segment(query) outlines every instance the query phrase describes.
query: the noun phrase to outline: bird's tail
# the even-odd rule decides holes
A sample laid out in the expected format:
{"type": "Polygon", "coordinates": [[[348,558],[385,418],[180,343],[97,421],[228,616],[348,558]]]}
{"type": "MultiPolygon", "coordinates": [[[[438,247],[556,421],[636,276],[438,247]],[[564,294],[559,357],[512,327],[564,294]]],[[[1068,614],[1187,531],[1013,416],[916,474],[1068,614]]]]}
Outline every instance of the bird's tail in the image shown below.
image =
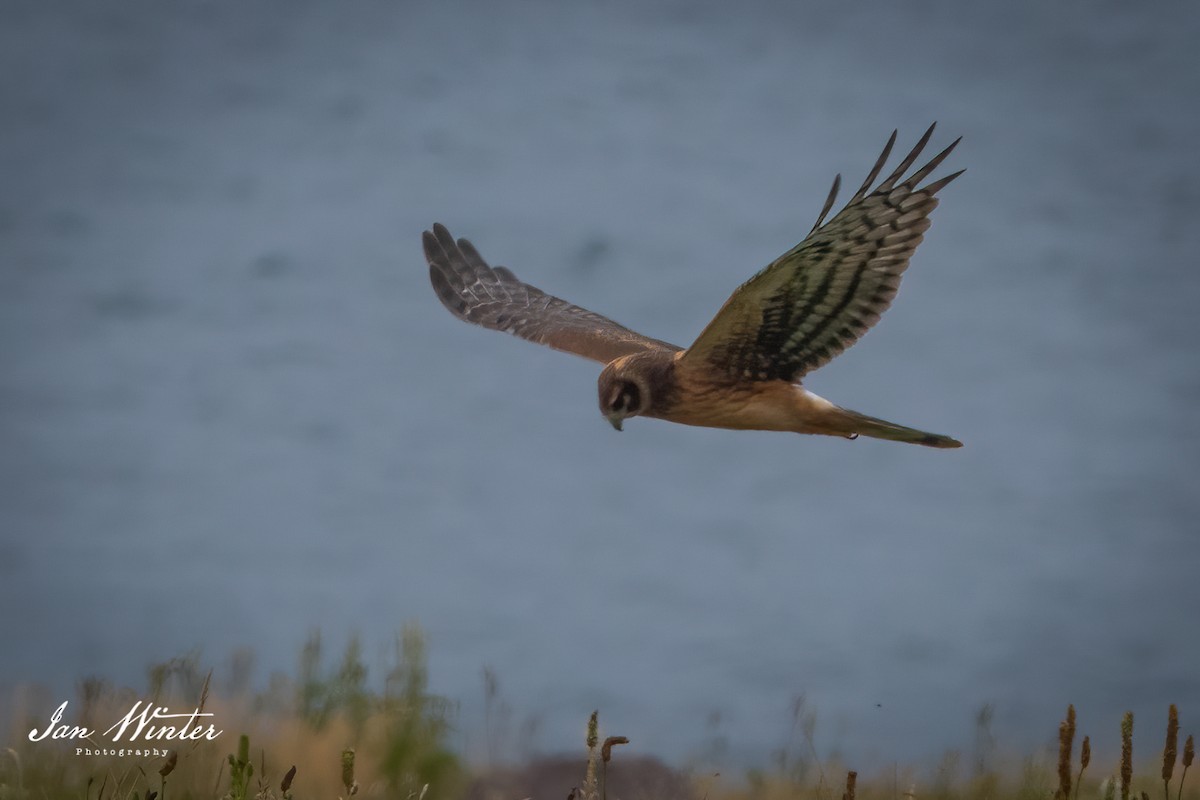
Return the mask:
{"type": "Polygon", "coordinates": [[[909,443],[938,448],[961,448],[962,443],[950,437],[909,428],[900,425],[845,409],[840,409],[845,416],[843,420],[846,426],[845,435],[852,438],[856,435],[909,443]]]}

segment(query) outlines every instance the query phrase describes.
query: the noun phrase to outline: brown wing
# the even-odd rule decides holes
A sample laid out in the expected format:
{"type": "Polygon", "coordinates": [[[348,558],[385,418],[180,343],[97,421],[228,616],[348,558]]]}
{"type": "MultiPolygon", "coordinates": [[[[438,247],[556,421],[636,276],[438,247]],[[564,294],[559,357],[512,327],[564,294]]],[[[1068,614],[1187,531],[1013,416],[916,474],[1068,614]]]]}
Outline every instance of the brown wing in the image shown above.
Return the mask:
{"type": "Polygon", "coordinates": [[[531,341],[605,363],[621,356],[653,349],[680,350],[678,346],[640,335],[605,317],[569,303],[522,282],[505,267],[490,267],[467,239],[455,240],[444,226],[435,223],[432,231],[423,232],[423,243],[433,287],[444,305],[457,317],[484,327],[506,332],[531,341]]]}
{"type": "Polygon", "coordinates": [[[896,139],[895,131],[863,185],[844,208],[825,225],[820,225],[833,205],[840,182],[839,175],[812,232],[804,240],[737,289],[683,357],[683,361],[723,372],[742,380],[786,380],[795,382],[808,372],[823,365],[858,340],[891,304],[909,260],[930,225],[929,215],[939,202],[934,195],[962,172],[955,173],[923,187],[917,187],[955,148],[957,140],[901,183],[896,184],[917,159],[935,129],[932,125],[899,167],[868,195],[870,188],[886,162],[896,139]]]}

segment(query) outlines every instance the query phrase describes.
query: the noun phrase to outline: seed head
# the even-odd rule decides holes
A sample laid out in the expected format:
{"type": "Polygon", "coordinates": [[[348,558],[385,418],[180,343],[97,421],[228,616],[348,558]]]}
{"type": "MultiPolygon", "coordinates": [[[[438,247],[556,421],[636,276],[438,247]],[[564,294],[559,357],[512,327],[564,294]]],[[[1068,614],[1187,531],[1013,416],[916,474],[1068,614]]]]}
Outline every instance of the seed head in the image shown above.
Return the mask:
{"type": "Polygon", "coordinates": [[[1169,782],[1172,776],[1177,754],[1177,740],[1179,728],[1178,714],[1176,704],[1171,704],[1169,708],[1166,738],[1163,754],[1162,779],[1169,782]]]}
{"type": "Polygon", "coordinates": [[[1132,773],[1132,746],[1133,716],[1132,712],[1126,712],[1121,723],[1121,729],[1122,745],[1120,775],[1121,789],[1121,800],[1128,800],[1132,773]]]}
{"type": "Polygon", "coordinates": [[[342,781],[348,796],[353,795],[357,793],[358,787],[355,777],[355,750],[351,748],[344,749],[341,756],[342,768],[342,781]]]}
{"type": "Polygon", "coordinates": [[[597,746],[598,740],[598,710],[592,712],[588,723],[586,744],[589,749],[593,749],[597,746]]]}
{"type": "Polygon", "coordinates": [[[843,796],[843,800],[855,800],[856,796],[856,789],[857,771],[848,771],[846,782],[846,790],[843,796]]]}
{"type": "Polygon", "coordinates": [[[1072,733],[1070,721],[1070,716],[1060,724],[1059,735],[1059,755],[1057,767],[1059,782],[1059,788],[1056,796],[1069,800],[1072,781],[1071,771],[1072,733]]]}
{"type": "Polygon", "coordinates": [[[1073,748],[1073,741],[1076,729],[1076,716],[1074,707],[1071,703],[1068,707],[1065,720],[1060,724],[1059,737],[1059,758],[1058,762],[1059,792],[1063,798],[1069,798],[1072,783],[1071,770],[1071,756],[1073,748]]]}

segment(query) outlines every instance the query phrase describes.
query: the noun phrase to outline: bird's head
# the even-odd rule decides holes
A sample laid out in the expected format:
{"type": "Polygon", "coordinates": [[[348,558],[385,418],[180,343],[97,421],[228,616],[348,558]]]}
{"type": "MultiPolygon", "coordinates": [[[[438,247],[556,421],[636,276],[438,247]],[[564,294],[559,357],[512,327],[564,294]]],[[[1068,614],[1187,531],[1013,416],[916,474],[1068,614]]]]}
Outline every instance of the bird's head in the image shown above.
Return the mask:
{"type": "Polygon", "coordinates": [[[601,373],[598,383],[600,409],[604,416],[616,430],[621,431],[623,419],[641,414],[649,407],[651,398],[648,382],[635,368],[636,364],[629,364],[625,358],[609,363],[601,373]]]}

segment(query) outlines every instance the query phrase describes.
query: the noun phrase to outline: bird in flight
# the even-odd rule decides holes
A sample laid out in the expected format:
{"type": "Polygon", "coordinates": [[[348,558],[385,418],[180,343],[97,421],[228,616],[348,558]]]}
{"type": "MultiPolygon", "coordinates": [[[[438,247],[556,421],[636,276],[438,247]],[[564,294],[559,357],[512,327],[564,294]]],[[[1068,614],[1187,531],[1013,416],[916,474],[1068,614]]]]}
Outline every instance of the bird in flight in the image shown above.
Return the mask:
{"type": "Polygon", "coordinates": [[[422,234],[433,287],[445,307],[461,319],[606,364],[598,380],[600,412],[618,431],[628,417],[643,416],[696,426],[782,431],[856,438],[860,435],[939,448],[959,448],[962,443],[948,436],[921,431],[842,408],[802,388],[800,380],[857,341],[891,304],[909,260],[930,225],[929,215],[938,204],[936,194],[963,171],[920,185],[958,145],[958,139],[905,179],[933,134],[932,125],[896,169],[872,189],[896,142],[895,131],[861,187],[842,210],[825,222],[839,191],[840,175],[836,177],[815,225],[807,237],[737,289],[688,349],[642,335],[613,321],[526,284],[503,266],[490,267],[467,239],[456,240],[441,223],[422,234]]]}

